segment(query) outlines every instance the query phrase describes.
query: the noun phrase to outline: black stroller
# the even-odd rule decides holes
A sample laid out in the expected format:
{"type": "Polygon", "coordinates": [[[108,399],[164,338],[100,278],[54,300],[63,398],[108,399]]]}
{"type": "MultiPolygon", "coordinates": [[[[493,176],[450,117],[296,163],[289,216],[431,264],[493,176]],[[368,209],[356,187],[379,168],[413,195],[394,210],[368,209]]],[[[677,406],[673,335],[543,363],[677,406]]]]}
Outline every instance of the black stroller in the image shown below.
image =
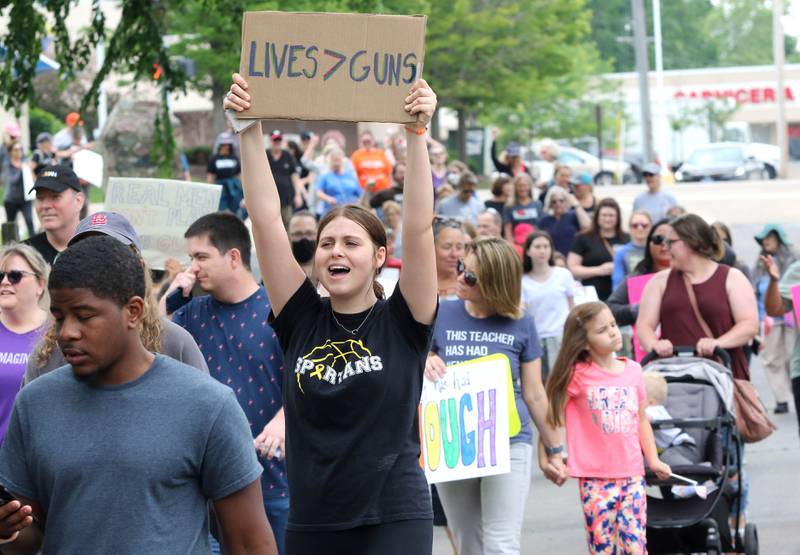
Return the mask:
{"type": "Polygon", "coordinates": [[[660,486],[661,498],[648,495],[647,540],[649,553],[691,553],[702,552],[717,555],[728,551],[753,555],[758,554],[758,534],[755,524],[747,523],[742,535],[737,530],[732,538],[728,517],[733,506],[738,523],[741,510],[741,458],[736,455],[741,444],[733,411],[733,383],[730,357],[726,351],[717,348],[715,355],[723,364],[704,358],[697,357],[693,347],[676,347],[672,358],[659,359],[653,351],[641,360],[645,370],[658,372],[666,379],[668,386],[667,410],[672,418],[652,423],[654,430],[680,427],[695,440],[699,459],[693,464],[672,466],[673,473],[695,480],[700,484],[711,483],[707,497],[696,496],[681,498],[672,494],[672,486],[685,484],[677,479],[661,481],[651,472],[646,473],[648,486],[660,486]]]}

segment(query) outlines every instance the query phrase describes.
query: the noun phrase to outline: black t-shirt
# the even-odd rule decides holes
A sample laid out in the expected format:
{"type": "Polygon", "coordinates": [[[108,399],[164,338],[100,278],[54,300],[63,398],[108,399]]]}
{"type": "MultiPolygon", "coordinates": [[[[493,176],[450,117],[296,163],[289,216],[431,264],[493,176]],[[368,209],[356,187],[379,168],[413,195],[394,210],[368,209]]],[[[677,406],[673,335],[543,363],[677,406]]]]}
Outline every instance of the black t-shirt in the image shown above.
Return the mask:
{"type": "Polygon", "coordinates": [[[48,166],[53,165],[56,157],[53,151],[46,153],[39,149],[35,149],[32,155],[32,161],[36,164],[34,169],[34,173],[37,177],[40,172],[48,166]]]}
{"type": "Polygon", "coordinates": [[[417,410],[421,393],[424,366],[433,328],[415,321],[398,286],[388,300],[378,300],[371,314],[335,315],[343,325],[354,329],[366,318],[361,330],[353,336],[334,321],[329,298],[320,297],[307,279],[295,293],[277,317],[270,315],[270,323],[277,335],[285,356],[284,407],[286,414],[287,474],[291,499],[288,529],[296,531],[342,530],[394,521],[432,518],[431,503],[427,482],[419,464],[420,444],[417,410]]]}
{"type": "Polygon", "coordinates": [[[291,177],[297,170],[297,163],[291,153],[283,149],[280,156],[277,160],[273,158],[271,150],[267,150],[267,154],[271,170],[274,177],[280,198],[281,206],[290,206],[293,202],[295,192],[291,177]]]}
{"type": "Polygon", "coordinates": [[[221,155],[217,154],[212,156],[208,163],[207,172],[213,175],[218,179],[226,179],[234,177],[241,173],[239,158],[234,155],[221,155]]]}
{"type": "MultiPolygon", "coordinates": [[[[570,251],[582,256],[582,266],[595,267],[608,262],[613,262],[613,256],[606,246],[603,241],[597,238],[593,235],[585,234],[581,234],[576,236],[570,251]]],[[[599,299],[603,301],[609,297],[612,291],[612,281],[610,273],[608,276],[602,276],[585,279],[580,282],[585,285],[595,287],[599,299]]],[[[608,239],[609,243],[614,251],[616,246],[621,246],[629,242],[630,238],[627,234],[623,233],[620,237],[608,239]]]]}
{"type": "Polygon", "coordinates": [[[33,247],[39,252],[47,263],[52,266],[56,257],[60,251],[56,250],[49,242],[45,232],[43,232],[23,241],[23,243],[33,247]]]}

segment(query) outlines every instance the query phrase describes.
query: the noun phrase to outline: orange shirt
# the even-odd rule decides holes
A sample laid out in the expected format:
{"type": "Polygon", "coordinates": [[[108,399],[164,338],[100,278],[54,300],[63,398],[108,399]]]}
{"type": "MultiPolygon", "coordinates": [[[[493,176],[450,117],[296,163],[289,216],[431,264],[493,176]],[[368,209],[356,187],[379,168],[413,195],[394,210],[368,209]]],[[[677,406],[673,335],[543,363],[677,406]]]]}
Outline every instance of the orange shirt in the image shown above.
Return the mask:
{"type": "Polygon", "coordinates": [[[373,148],[368,150],[362,149],[356,150],[352,155],[351,159],[362,189],[374,193],[392,187],[391,178],[392,166],[383,150],[377,148],[373,148]]]}

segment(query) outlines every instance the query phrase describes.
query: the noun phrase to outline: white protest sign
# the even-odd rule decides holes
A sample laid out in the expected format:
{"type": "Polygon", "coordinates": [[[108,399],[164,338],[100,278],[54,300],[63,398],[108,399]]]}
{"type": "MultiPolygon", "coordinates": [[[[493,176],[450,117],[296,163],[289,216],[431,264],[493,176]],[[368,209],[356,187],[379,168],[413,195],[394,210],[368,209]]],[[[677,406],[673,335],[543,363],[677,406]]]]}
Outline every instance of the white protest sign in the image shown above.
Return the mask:
{"type": "Polygon", "coordinates": [[[78,177],[96,187],[102,187],[103,183],[104,160],[102,155],[87,149],[76,152],[72,157],[73,169],[78,177]]]}
{"type": "Polygon", "coordinates": [[[508,358],[503,355],[492,355],[449,367],[445,376],[437,382],[424,381],[419,411],[419,419],[421,442],[421,465],[430,484],[507,473],[510,469],[510,418],[509,403],[514,403],[508,358]]]}
{"type": "Polygon", "coordinates": [[[109,182],[105,200],[105,210],[121,213],[129,220],[139,234],[142,244],[142,255],[152,269],[163,269],[165,260],[170,257],[179,260],[184,266],[189,263],[184,236],[185,231],[195,220],[204,215],[218,211],[221,187],[217,185],[162,179],[111,177],[109,182]]]}

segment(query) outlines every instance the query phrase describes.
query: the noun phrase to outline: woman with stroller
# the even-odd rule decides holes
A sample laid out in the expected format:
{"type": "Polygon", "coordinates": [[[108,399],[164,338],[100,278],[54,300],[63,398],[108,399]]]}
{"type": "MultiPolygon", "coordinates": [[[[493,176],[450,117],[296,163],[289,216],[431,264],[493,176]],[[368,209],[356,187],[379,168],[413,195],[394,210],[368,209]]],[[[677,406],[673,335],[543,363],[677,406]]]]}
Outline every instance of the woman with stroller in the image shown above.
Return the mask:
{"type": "MultiPolygon", "coordinates": [[[[661,357],[672,356],[675,346],[693,345],[698,356],[711,357],[716,348],[726,349],[731,357],[734,378],[749,380],[749,372],[744,348],[759,331],[758,311],[755,297],[750,282],[740,270],[715,262],[722,256],[723,244],[716,232],[700,216],[688,214],[671,221],[665,240],[671,256],[672,268],[656,274],[644,289],[636,325],[637,334],[642,347],[646,351],[654,351],[661,357]],[[655,332],[660,324],[661,338],[655,332]],[[704,327],[711,331],[712,338],[705,332],[704,327]],[[694,313],[699,313],[703,322],[694,313]]],[[[749,484],[744,471],[741,478],[741,514],[746,515],[749,484]]],[[[731,484],[739,484],[739,475],[731,476],[731,484]]],[[[745,523],[732,523],[732,528],[743,528],[745,523]]]]}

